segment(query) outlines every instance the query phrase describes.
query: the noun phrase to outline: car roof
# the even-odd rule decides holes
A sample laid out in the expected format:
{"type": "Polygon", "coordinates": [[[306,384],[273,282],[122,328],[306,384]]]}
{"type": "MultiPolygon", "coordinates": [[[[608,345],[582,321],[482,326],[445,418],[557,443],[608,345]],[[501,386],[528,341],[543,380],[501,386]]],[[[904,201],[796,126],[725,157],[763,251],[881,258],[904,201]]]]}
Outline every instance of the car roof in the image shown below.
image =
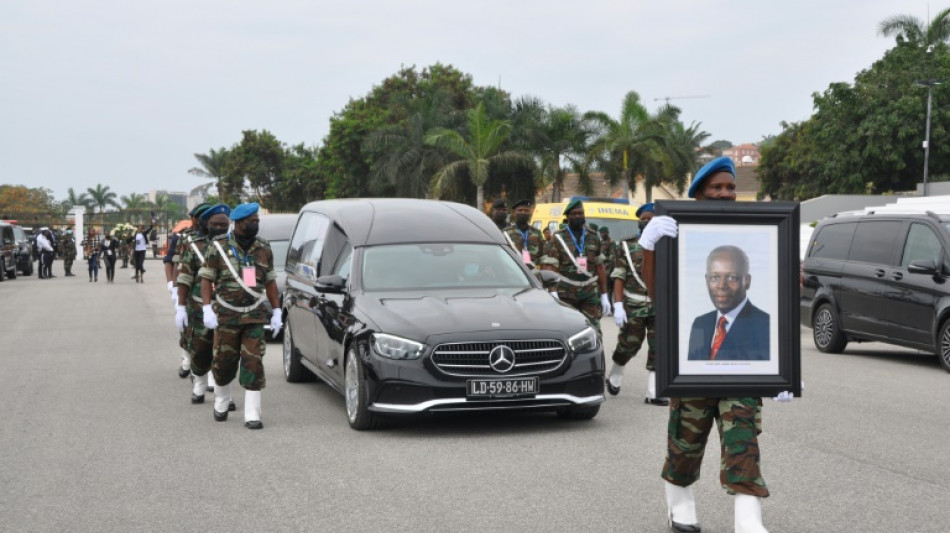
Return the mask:
{"type": "Polygon", "coordinates": [[[259,214],[260,222],[258,235],[268,241],[290,240],[298,217],[298,214],[259,214]]]}
{"type": "Polygon", "coordinates": [[[456,242],[505,244],[505,238],[492,221],[485,214],[470,206],[458,203],[434,200],[381,198],[377,199],[347,199],[318,201],[307,204],[301,211],[322,213],[332,219],[348,237],[354,246],[370,246],[384,244],[430,242],[456,242]]]}
{"type": "Polygon", "coordinates": [[[942,223],[950,222],[950,217],[934,213],[930,211],[922,212],[902,212],[891,210],[880,212],[871,211],[862,213],[851,212],[845,213],[840,213],[821,220],[818,224],[822,225],[845,222],[855,222],[865,220],[904,220],[908,219],[925,220],[931,220],[935,222],[942,223]]]}

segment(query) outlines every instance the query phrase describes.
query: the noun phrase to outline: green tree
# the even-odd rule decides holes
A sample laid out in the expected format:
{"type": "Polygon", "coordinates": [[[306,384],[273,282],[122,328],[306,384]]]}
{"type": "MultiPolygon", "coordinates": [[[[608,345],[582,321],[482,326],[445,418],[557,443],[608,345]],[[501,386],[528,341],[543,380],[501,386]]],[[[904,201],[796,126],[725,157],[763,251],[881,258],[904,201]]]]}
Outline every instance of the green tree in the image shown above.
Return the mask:
{"type": "Polygon", "coordinates": [[[67,197],[61,204],[66,212],[76,206],[81,206],[85,207],[87,211],[92,212],[93,208],[92,202],[87,193],[82,193],[77,195],[71,186],[67,191],[67,197]]]}
{"type": "Polygon", "coordinates": [[[117,196],[115,192],[111,191],[109,186],[105,186],[101,184],[97,184],[94,188],[87,188],[86,192],[90,199],[92,207],[98,211],[100,224],[103,223],[105,210],[109,207],[121,208],[116,200],[117,196]]]}
{"type": "MultiPolygon", "coordinates": [[[[898,40],[898,44],[869,68],[858,73],[853,84],[833,83],[823,92],[813,94],[815,113],[802,123],[783,124],[784,131],[762,150],[762,158],[757,169],[762,185],[760,193],[778,199],[802,200],[825,194],[885,193],[891,191],[912,189],[922,176],[924,154],[921,148],[926,122],[926,90],[912,84],[926,70],[933,68],[935,79],[950,79],[950,57],[946,43],[937,43],[930,54],[915,43],[898,40]]],[[[934,109],[931,117],[930,162],[931,175],[942,175],[950,171],[950,109],[944,104],[950,100],[950,90],[943,84],[933,88],[934,109]]]]}
{"type": "MultiPolygon", "coordinates": [[[[229,184],[248,184],[252,191],[250,198],[268,207],[271,195],[281,178],[283,170],[284,148],[274,135],[267,131],[245,130],[242,134],[242,141],[231,149],[224,166],[223,180],[229,184]]],[[[229,200],[236,202],[241,198],[233,198],[229,195],[229,200]]]]}
{"type": "Polygon", "coordinates": [[[467,112],[467,128],[464,134],[452,129],[437,128],[426,134],[425,143],[445,150],[458,158],[439,169],[433,179],[432,190],[434,195],[438,197],[460,179],[469,179],[476,186],[476,207],[481,210],[485,210],[485,184],[489,177],[489,165],[512,165],[524,162],[527,158],[523,154],[513,151],[502,151],[511,129],[510,121],[488,118],[483,104],[479,103],[475,108],[467,112]]]}

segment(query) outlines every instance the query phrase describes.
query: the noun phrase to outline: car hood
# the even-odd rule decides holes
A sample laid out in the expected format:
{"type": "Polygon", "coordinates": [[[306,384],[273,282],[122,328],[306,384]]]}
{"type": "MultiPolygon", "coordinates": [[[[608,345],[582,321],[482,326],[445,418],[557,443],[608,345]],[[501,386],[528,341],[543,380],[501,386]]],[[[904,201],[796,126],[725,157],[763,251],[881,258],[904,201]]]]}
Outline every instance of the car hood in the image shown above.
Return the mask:
{"type": "Polygon", "coordinates": [[[546,291],[537,289],[503,291],[495,290],[442,291],[435,293],[363,293],[358,300],[357,307],[375,331],[388,333],[424,342],[436,336],[455,335],[464,336],[478,332],[491,332],[496,335],[502,331],[542,330],[557,336],[570,335],[584,329],[586,321],[582,314],[552,298],[546,291]]]}

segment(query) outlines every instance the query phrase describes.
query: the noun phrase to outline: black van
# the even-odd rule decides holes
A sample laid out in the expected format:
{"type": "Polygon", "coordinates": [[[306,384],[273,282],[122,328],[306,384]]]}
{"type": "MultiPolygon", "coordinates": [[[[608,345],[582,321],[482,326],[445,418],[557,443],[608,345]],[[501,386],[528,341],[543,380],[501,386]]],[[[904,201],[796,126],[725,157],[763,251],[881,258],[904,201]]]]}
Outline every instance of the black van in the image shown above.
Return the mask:
{"type": "Polygon", "coordinates": [[[0,282],[6,278],[15,279],[17,272],[17,264],[19,253],[19,247],[16,240],[13,225],[0,221],[0,282]]]}
{"type": "Polygon", "coordinates": [[[950,239],[950,217],[929,212],[903,214],[890,212],[872,213],[841,215],[821,221],[813,233],[802,268],[801,315],[803,324],[812,328],[815,346],[822,352],[841,353],[849,341],[878,341],[936,353],[942,365],[950,372],[950,239]]]}

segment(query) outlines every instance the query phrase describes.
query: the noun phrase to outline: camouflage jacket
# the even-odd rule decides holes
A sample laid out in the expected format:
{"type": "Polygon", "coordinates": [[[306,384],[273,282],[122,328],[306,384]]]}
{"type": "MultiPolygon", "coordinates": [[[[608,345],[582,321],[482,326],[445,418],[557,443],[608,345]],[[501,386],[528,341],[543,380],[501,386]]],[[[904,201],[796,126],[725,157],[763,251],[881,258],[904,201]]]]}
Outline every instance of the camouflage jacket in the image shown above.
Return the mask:
{"type": "MultiPolygon", "coordinates": [[[[203,260],[207,255],[210,242],[208,236],[200,237],[194,236],[188,236],[189,245],[177,247],[180,253],[176,252],[176,257],[180,258],[177,264],[178,274],[176,281],[178,285],[183,285],[189,288],[186,298],[186,306],[191,316],[202,314],[201,284],[198,274],[203,264],[203,260]]],[[[180,242],[185,241],[184,237],[180,242]]]]}
{"type": "Polygon", "coordinates": [[[214,283],[215,291],[213,299],[214,309],[220,325],[238,325],[260,323],[267,323],[269,319],[266,304],[265,284],[277,280],[273,264],[273,254],[268,243],[258,237],[246,252],[240,248],[234,237],[229,235],[221,235],[210,241],[204,263],[197,275],[202,279],[207,279],[214,283]],[[243,275],[242,269],[246,267],[254,269],[255,286],[249,288],[257,297],[247,293],[232,273],[232,268],[239,278],[243,275]],[[219,245],[224,254],[222,255],[215,243],[219,245]]]}
{"type": "Polygon", "coordinates": [[[576,241],[568,228],[561,229],[552,235],[552,239],[546,243],[543,255],[540,261],[542,265],[554,266],[559,274],[563,277],[573,281],[586,282],[592,279],[596,280],[596,265],[604,265],[604,259],[601,240],[597,232],[584,225],[584,232],[582,238],[576,241]],[[583,256],[587,258],[587,274],[578,271],[571,257],[578,257],[578,245],[583,247],[583,256]],[[561,241],[569,248],[570,253],[563,248],[561,241]],[[556,237],[560,236],[560,240],[556,237]]]}
{"type": "Polygon", "coordinates": [[[76,246],[75,239],[70,235],[64,235],[60,243],[60,252],[63,254],[63,258],[67,260],[71,260],[75,259],[76,255],[76,246]]]}
{"type": "Polygon", "coordinates": [[[626,306],[642,307],[651,305],[647,299],[647,292],[644,286],[637,280],[643,280],[643,262],[644,258],[643,249],[636,238],[631,238],[616,244],[615,249],[616,255],[610,275],[610,279],[619,279],[623,281],[624,301],[626,306]],[[627,244],[630,254],[630,258],[634,264],[636,276],[631,271],[627,256],[623,248],[623,243],[627,244]]]}
{"type": "Polygon", "coordinates": [[[516,224],[511,224],[503,230],[514,246],[515,251],[520,255],[526,246],[528,251],[532,265],[536,268],[539,266],[539,261],[541,256],[543,243],[543,237],[540,231],[532,226],[528,226],[524,233],[516,224]]]}
{"type": "Polygon", "coordinates": [[[619,243],[618,243],[609,237],[606,240],[602,239],[602,242],[605,268],[609,278],[610,272],[613,267],[615,260],[618,256],[617,254],[622,251],[619,247],[619,243]]]}
{"type": "Polygon", "coordinates": [[[180,232],[175,240],[175,250],[172,258],[172,262],[174,265],[183,261],[183,255],[186,250],[190,248],[190,243],[199,240],[198,232],[191,228],[187,228],[180,232]]]}

